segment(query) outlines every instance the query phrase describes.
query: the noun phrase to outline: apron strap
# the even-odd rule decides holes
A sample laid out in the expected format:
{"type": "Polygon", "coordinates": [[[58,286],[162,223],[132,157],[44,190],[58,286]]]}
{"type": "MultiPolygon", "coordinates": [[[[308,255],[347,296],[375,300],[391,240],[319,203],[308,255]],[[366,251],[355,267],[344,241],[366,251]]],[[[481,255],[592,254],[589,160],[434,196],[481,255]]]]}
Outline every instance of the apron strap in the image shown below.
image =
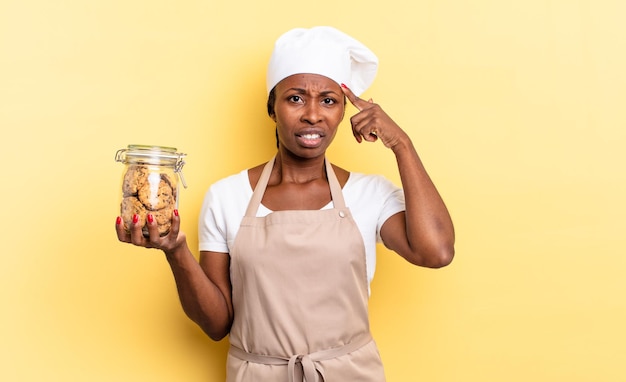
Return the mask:
{"type": "Polygon", "coordinates": [[[335,209],[345,209],[345,203],[341,187],[335,173],[329,160],[325,157],[325,164],[326,172],[330,188],[333,205],[335,209]]]}
{"type": "Polygon", "coordinates": [[[340,357],[356,351],[374,340],[368,332],[361,335],[351,342],[345,345],[338,347],[319,351],[305,355],[294,355],[288,358],[284,357],[249,353],[242,349],[231,344],[229,351],[231,355],[244,361],[268,365],[288,365],[288,382],[299,382],[296,376],[296,366],[300,366],[303,378],[301,381],[312,382],[325,382],[325,376],[318,362],[328,360],[340,357]]]}
{"type": "MultiPolygon", "coordinates": [[[[254,190],[246,211],[245,216],[255,217],[266,188],[277,156],[275,155],[265,166],[254,190]]],[[[335,209],[345,209],[345,202],[343,196],[342,190],[335,173],[329,160],[325,157],[325,168],[330,188],[333,205],[335,209]]]]}
{"type": "Polygon", "coordinates": [[[255,217],[269,180],[272,171],[276,156],[274,156],[265,166],[258,181],[246,211],[245,216],[255,217]]]}

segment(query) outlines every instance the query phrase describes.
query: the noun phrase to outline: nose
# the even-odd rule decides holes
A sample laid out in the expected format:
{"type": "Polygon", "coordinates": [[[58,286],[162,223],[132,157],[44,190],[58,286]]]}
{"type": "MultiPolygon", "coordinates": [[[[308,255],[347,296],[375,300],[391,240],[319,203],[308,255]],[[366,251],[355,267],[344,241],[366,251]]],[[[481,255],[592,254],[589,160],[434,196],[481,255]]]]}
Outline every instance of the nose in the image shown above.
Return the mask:
{"type": "Polygon", "coordinates": [[[314,102],[309,102],[311,103],[307,103],[303,109],[301,117],[301,121],[305,122],[312,125],[316,124],[321,122],[323,113],[320,105],[314,102]]]}

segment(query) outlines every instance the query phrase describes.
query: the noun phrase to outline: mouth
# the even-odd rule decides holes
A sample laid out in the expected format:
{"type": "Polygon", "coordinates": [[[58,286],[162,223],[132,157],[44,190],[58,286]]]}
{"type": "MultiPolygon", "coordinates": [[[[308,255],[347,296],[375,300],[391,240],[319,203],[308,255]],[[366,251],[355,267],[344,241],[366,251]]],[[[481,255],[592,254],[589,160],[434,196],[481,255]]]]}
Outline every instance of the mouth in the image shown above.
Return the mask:
{"type": "Polygon", "coordinates": [[[313,148],[314,147],[318,147],[321,143],[324,136],[322,134],[318,133],[306,133],[302,134],[296,134],[296,137],[302,146],[307,147],[313,148]]]}

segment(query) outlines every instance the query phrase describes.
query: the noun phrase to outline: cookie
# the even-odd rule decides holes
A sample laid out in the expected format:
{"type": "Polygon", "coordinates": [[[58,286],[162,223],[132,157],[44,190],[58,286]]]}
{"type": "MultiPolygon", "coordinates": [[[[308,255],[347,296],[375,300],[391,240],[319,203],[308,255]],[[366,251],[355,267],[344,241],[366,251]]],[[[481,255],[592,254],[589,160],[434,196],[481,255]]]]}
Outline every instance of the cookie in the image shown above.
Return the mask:
{"type": "MultiPolygon", "coordinates": [[[[154,211],[163,209],[167,207],[172,207],[175,202],[173,190],[169,183],[164,180],[160,177],[158,177],[158,183],[154,182],[151,178],[138,190],[138,198],[145,207],[149,210],[154,211]]],[[[150,174],[154,176],[159,174],[150,174]]]]}
{"type": "Polygon", "coordinates": [[[150,211],[149,213],[153,214],[156,223],[158,228],[159,234],[162,236],[166,235],[169,231],[171,227],[171,221],[173,210],[173,205],[172,207],[168,207],[155,211],[150,211]]]}
{"type": "Polygon", "coordinates": [[[137,224],[144,226],[146,221],[147,210],[144,205],[140,202],[138,198],[134,196],[127,196],[122,199],[121,206],[121,216],[123,220],[126,230],[129,231],[132,224],[133,216],[137,215],[139,219],[137,224]]]}
{"type": "Polygon", "coordinates": [[[147,181],[149,172],[146,166],[138,165],[132,165],[128,167],[123,179],[122,190],[124,196],[128,196],[137,195],[139,190],[147,181]]]}
{"type": "Polygon", "coordinates": [[[174,178],[173,180],[168,174],[164,173],[162,173],[161,176],[162,180],[163,180],[168,184],[169,184],[172,189],[172,192],[174,200],[176,200],[177,196],[177,184],[174,178]]]}

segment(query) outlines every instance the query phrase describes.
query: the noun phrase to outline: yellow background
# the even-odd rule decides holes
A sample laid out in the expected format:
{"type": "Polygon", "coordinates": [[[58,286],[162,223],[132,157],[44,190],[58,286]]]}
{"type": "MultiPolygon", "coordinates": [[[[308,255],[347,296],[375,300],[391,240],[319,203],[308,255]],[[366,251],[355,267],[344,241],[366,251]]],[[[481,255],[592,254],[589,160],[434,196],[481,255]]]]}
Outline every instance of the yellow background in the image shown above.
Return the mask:
{"type": "MultiPolygon", "coordinates": [[[[192,248],[197,245],[196,221],[205,190],[215,180],[268,159],[274,151],[273,125],[265,113],[264,70],[275,38],[296,26],[333,25],[359,38],[375,51],[382,62],[375,85],[363,95],[379,103],[410,135],[451,211],[457,230],[457,257],[450,267],[439,270],[417,269],[381,248],[371,302],[372,328],[384,360],[389,381],[626,381],[626,268],[625,245],[626,48],[625,3],[620,0],[410,0],[317,2],[255,1],[0,0],[0,122],[2,138],[0,301],[0,381],[223,381],[226,341],[212,343],[181,312],[171,274],[161,253],[117,243],[114,230],[122,165],[113,161],[115,151],[131,143],[173,146],[188,154],[184,172],[190,187],[182,192],[180,213],[192,248]]],[[[393,155],[381,145],[355,144],[345,123],[329,155],[332,161],[354,171],[384,173],[395,182],[399,181],[393,155]]]]}

